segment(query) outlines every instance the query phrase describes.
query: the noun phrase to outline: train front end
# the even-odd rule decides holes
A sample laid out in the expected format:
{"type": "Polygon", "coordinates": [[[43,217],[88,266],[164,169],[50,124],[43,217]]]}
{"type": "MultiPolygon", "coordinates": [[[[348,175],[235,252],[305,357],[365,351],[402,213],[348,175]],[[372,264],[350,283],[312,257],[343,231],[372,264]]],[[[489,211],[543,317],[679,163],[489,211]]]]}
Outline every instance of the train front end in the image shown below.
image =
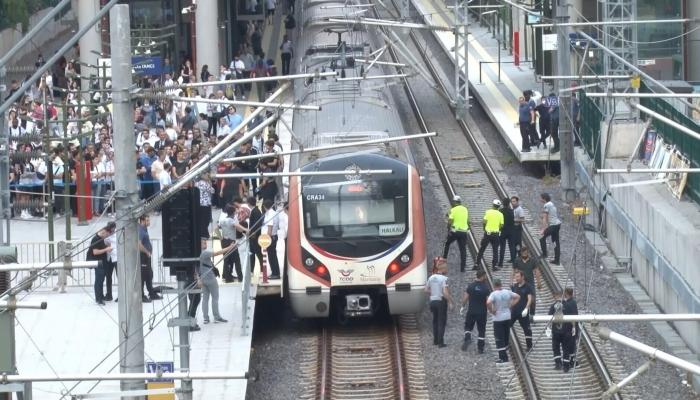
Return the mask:
{"type": "Polygon", "coordinates": [[[288,259],[288,292],[292,308],[296,315],[307,318],[324,317],[334,314],[340,319],[372,316],[385,307],[391,315],[418,312],[424,303],[426,271],[425,234],[420,178],[413,166],[382,154],[367,152],[350,156],[338,155],[320,159],[303,167],[301,171],[348,171],[347,175],[301,177],[290,180],[290,199],[297,198],[296,202],[290,201],[289,214],[288,259]],[[351,172],[358,168],[364,170],[391,170],[392,174],[358,175],[351,172]]]}

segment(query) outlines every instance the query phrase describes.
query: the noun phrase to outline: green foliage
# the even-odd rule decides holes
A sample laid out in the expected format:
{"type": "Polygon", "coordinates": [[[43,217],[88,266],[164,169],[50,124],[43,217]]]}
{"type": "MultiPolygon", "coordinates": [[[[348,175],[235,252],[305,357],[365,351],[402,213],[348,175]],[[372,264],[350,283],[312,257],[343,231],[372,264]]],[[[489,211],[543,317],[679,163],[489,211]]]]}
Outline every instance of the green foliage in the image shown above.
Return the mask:
{"type": "Polygon", "coordinates": [[[2,0],[0,3],[0,30],[12,27],[18,23],[22,23],[22,31],[25,32],[28,30],[30,17],[37,12],[46,8],[55,6],[58,2],[58,0],[2,0]]]}

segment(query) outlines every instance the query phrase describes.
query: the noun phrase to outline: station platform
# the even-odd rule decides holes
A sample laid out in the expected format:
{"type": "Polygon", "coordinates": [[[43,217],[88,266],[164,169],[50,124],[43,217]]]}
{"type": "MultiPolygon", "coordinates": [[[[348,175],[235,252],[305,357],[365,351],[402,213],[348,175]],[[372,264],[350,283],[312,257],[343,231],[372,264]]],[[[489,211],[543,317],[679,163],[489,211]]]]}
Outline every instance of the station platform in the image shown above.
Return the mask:
{"type": "MultiPolygon", "coordinates": [[[[112,301],[101,307],[95,304],[91,288],[69,286],[65,294],[39,290],[23,300],[31,302],[47,301],[47,310],[17,310],[16,343],[18,369],[21,374],[44,375],[55,373],[61,375],[94,373],[103,374],[119,372],[119,351],[114,351],[119,345],[118,304],[112,301]]],[[[191,343],[191,372],[222,371],[245,374],[249,369],[255,301],[248,301],[249,312],[246,321],[242,321],[242,307],[241,285],[221,285],[219,303],[222,316],[229,323],[214,323],[203,325],[200,313],[199,322],[202,329],[189,335],[191,343]]],[[[177,294],[164,294],[162,299],[144,305],[143,310],[146,361],[173,362],[177,370],[179,355],[177,329],[167,327],[167,320],[177,314],[177,294]]],[[[94,382],[82,382],[73,389],[74,382],[59,382],[37,383],[33,385],[34,399],[57,399],[66,389],[75,395],[91,393],[113,393],[119,391],[119,381],[100,382],[93,390],[94,382]]],[[[193,381],[195,399],[244,399],[248,380],[223,380],[193,381]]]]}
{"type": "MultiPolygon", "coordinates": [[[[547,138],[547,149],[532,147],[530,152],[521,152],[522,141],[518,125],[518,98],[522,96],[523,91],[528,89],[542,93],[541,82],[537,83],[534,71],[527,63],[521,62],[521,66],[514,66],[514,57],[502,48],[486,27],[482,27],[470,17],[468,66],[470,87],[470,94],[479,101],[519,162],[537,162],[560,161],[560,153],[550,154],[549,150],[553,145],[551,138],[547,138]],[[498,55],[499,51],[501,57],[499,82],[499,72],[498,55]]],[[[454,16],[446,4],[441,0],[411,0],[426,24],[445,27],[454,25],[454,16]]],[[[451,55],[454,63],[454,33],[446,31],[434,31],[433,33],[444,50],[451,55]]]]}

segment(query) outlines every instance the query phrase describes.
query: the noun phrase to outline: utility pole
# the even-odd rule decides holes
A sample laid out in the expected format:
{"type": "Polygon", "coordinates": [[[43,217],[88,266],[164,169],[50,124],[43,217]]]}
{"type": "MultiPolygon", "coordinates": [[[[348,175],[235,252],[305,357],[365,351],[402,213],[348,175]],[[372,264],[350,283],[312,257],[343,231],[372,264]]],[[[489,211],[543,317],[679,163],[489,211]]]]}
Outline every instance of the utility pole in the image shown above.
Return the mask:
{"type": "MultiPolygon", "coordinates": [[[[139,202],[135,163],[133,157],[134,126],[131,105],[130,88],[132,84],[131,44],[130,31],[129,5],[117,4],[110,11],[110,33],[112,66],[114,141],[115,153],[122,156],[115,158],[115,195],[117,215],[118,267],[120,369],[121,373],[144,373],[144,341],[143,334],[142,297],[138,242],[137,218],[131,212],[139,202]]],[[[121,384],[121,391],[142,390],[145,386],[143,381],[123,380],[121,384]]],[[[124,398],[132,400],[141,400],[143,396],[130,396],[124,398]]]]}
{"type": "Polygon", "coordinates": [[[454,85],[456,92],[454,97],[455,105],[455,114],[458,119],[464,119],[470,107],[469,90],[468,59],[468,45],[469,3],[474,0],[456,0],[454,9],[455,17],[455,44],[454,48],[455,56],[455,81],[454,85]]]}
{"type": "MultiPolygon", "coordinates": [[[[564,201],[569,202],[574,200],[576,195],[575,184],[574,131],[571,110],[571,91],[559,92],[560,99],[559,122],[561,183],[564,194],[564,201]]],[[[570,28],[565,26],[558,26],[557,31],[558,36],[557,57],[558,75],[565,76],[571,75],[571,67],[569,33],[570,28]]],[[[569,21],[569,0],[558,0],[558,5],[554,11],[557,22],[564,23],[569,21]]],[[[555,80],[555,92],[561,89],[568,89],[570,86],[570,82],[567,78],[562,80],[555,80]]]]}

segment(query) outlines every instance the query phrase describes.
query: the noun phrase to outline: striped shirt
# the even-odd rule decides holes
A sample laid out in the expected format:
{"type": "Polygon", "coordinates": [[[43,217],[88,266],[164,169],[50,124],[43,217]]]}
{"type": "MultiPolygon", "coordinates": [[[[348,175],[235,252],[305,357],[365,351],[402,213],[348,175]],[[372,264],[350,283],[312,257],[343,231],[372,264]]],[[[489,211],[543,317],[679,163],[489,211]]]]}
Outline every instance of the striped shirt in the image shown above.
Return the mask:
{"type": "Polygon", "coordinates": [[[195,183],[195,186],[199,189],[200,195],[200,206],[207,207],[212,205],[212,196],[215,192],[215,190],[208,181],[200,180],[195,183]]]}

